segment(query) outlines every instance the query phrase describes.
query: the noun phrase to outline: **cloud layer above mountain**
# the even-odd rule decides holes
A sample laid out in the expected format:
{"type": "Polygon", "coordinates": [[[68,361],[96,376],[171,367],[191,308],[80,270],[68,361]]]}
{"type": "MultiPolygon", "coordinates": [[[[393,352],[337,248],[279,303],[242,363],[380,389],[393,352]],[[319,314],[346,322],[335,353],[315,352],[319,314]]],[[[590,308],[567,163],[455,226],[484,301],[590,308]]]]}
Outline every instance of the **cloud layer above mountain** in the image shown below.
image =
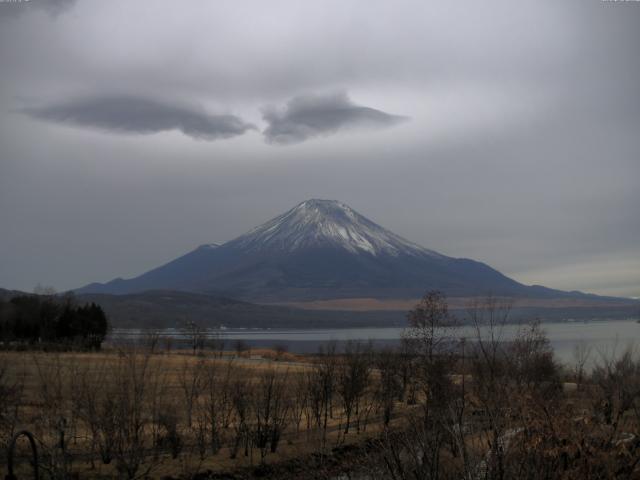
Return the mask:
{"type": "Polygon", "coordinates": [[[71,9],[75,4],[77,0],[5,0],[0,3],[0,18],[5,17],[14,17],[28,12],[29,11],[43,11],[53,17],[55,17],[71,9]]]}
{"type": "Polygon", "coordinates": [[[264,133],[267,143],[285,144],[298,143],[313,137],[330,135],[342,130],[362,128],[382,128],[396,125],[408,118],[389,114],[373,108],[357,105],[352,102],[345,92],[325,95],[309,95],[293,97],[283,108],[267,107],[263,109],[263,118],[269,124],[264,133]]]}
{"type": "Polygon", "coordinates": [[[147,134],[173,130],[178,130],[195,139],[213,140],[238,136],[255,127],[234,115],[211,115],[195,108],[171,104],[156,100],[123,96],[86,98],[38,108],[24,109],[26,114],[39,119],[82,127],[87,127],[121,133],[140,134],[147,134]]]}
{"type": "Polygon", "coordinates": [[[174,0],[32,0],[0,4],[0,287],[29,289],[39,282],[63,289],[120,276],[134,276],[200,244],[227,241],[306,198],[338,198],[378,223],[412,241],[451,256],[479,259],[521,282],[616,295],[640,296],[640,224],[638,220],[640,129],[640,3],[573,0],[457,0],[324,0],[320,2],[233,0],[179,2],[174,0]]]}

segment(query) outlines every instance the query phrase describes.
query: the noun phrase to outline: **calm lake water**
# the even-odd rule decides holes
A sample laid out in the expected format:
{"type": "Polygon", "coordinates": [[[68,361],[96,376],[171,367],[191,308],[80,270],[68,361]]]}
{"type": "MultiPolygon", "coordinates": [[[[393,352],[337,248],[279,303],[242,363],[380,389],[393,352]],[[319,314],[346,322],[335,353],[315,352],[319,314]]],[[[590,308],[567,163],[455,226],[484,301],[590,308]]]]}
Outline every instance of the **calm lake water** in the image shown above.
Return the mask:
{"type": "MultiPolygon", "coordinates": [[[[350,340],[371,341],[375,347],[391,346],[399,343],[404,328],[353,328],[351,329],[232,329],[208,331],[208,335],[224,339],[227,349],[232,349],[235,342],[241,340],[253,347],[272,347],[276,345],[286,345],[289,351],[300,353],[315,353],[321,345],[334,341],[340,346],[350,340]]],[[[565,363],[573,363],[575,350],[578,345],[585,345],[590,348],[592,361],[603,355],[621,353],[627,346],[640,346],[640,324],[633,320],[592,320],[569,322],[543,322],[542,327],[550,340],[558,359],[565,363]]],[[[141,341],[148,332],[137,329],[114,329],[108,341],[114,343],[141,341]]],[[[517,323],[504,326],[501,339],[508,340],[514,337],[520,327],[517,323]]],[[[184,333],[178,329],[167,329],[159,332],[161,335],[173,337],[178,342],[184,338],[184,333]]],[[[474,338],[473,327],[464,326],[458,329],[456,337],[474,338]]]]}

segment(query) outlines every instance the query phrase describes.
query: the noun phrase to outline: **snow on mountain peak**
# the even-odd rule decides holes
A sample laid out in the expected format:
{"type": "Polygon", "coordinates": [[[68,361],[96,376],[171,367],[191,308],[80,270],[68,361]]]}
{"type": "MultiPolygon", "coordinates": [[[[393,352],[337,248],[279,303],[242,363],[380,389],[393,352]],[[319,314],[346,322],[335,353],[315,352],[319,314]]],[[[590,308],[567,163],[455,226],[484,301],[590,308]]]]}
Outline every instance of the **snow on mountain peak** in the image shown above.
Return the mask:
{"type": "Polygon", "coordinates": [[[254,251],[266,249],[289,252],[314,247],[325,247],[342,248],[354,253],[365,252],[375,256],[382,254],[397,256],[401,254],[440,256],[439,254],[412,243],[398,236],[369,220],[342,202],[331,200],[311,199],[301,203],[292,209],[230,242],[234,246],[250,251],[254,251]]]}
{"type": "Polygon", "coordinates": [[[217,243],[207,243],[209,244],[204,244],[199,247],[199,248],[206,249],[215,249],[219,247],[221,245],[217,243]]]}

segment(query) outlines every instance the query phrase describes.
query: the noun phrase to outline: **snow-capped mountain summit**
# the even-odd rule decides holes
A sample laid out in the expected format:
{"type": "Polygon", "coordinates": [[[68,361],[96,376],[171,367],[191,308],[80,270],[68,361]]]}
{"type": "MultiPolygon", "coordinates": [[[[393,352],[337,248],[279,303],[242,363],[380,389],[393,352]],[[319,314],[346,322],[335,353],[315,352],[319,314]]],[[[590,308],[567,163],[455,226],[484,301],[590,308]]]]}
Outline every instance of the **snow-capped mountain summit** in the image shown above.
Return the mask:
{"type": "Polygon", "coordinates": [[[206,244],[164,265],[129,280],[119,278],[105,284],[93,283],[77,291],[81,293],[134,293],[149,290],[178,290],[205,293],[213,293],[255,302],[265,301],[274,302],[362,297],[381,298],[414,298],[433,288],[451,295],[466,296],[492,294],[510,296],[557,296],[565,293],[542,288],[522,285],[484,264],[470,259],[448,257],[410,242],[374,223],[345,204],[337,201],[312,199],[303,202],[283,214],[224,244],[206,244]]]}
{"type": "Polygon", "coordinates": [[[342,202],[331,200],[312,199],[303,202],[281,215],[261,225],[232,241],[228,244],[249,252],[267,250],[292,253],[296,251],[317,247],[331,247],[340,248],[355,253],[367,253],[375,256],[385,254],[395,256],[402,254],[421,256],[425,255],[440,256],[439,254],[412,243],[374,223],[342,202]]]}

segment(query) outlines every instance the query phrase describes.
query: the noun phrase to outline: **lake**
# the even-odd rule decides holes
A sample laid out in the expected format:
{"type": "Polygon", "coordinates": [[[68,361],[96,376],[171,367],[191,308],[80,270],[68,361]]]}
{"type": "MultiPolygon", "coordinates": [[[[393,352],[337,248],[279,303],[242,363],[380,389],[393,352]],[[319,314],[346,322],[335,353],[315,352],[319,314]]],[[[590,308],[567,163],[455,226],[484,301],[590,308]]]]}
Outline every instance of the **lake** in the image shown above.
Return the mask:
{"type": "MultiPolygon", "coordinates": [[[[252,347],[272,347],[276,345],[284,345],[289,351],[299,353],[315,353],[321,345],[335,341],[339,347],[350,340],[359,341],[371,341],[374,346],[379,347],[398,345],[404,328],[387,328],[308,329],[231,329],[207,331],[208,336],[223,339],[228,350],[239,340],[252,347]]],[[[560,362],[571,364],[574,360],[574,352],[577,345],[586,345],[591,349],[591,361],[603,355],[622,352],[627,346],[640,344],[640,323],[631,320],[601,320],[553,322],[543,322],[542,327],[549,339],[560,362]]],[[[114,329],[107,341],[113,344],[134,342],[142,339],[149,332],[139,329],[114,329]]],[[[180,329],[166,329],[159,331],[161,335],[173,337],[178,343],[186,337],[180,329]]],[[[509,324],[504,327],[502,339],[507,340],[513,338],[520,326],[516,324],[509,324]]],[[[473,338],[475,334],[471,326],[462,326],[456,333],[457,337],[473,338]]]]}

